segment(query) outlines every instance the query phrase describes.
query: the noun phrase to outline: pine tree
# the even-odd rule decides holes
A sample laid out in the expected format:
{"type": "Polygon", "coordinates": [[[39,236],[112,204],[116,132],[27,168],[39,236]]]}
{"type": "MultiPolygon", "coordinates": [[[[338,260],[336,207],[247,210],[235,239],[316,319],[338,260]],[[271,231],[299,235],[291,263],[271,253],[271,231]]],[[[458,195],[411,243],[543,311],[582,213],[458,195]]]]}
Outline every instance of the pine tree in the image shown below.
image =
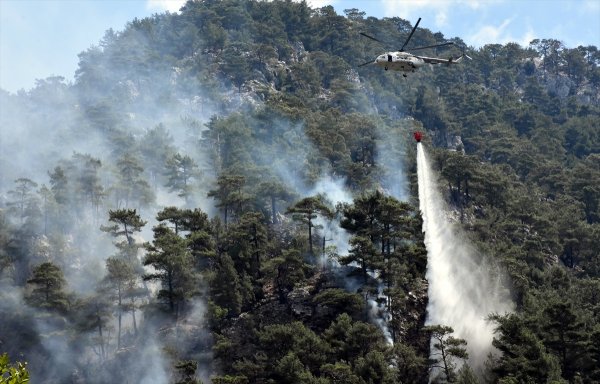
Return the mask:
{"type": "Polygon", "coordinates": [[[424,328],[424,332],[431,332],[431,336],[433,340],[433,346],[435,350],[431,355],[436,357],[433,359],[431,367],[435,369],[441,369],[445,381],[450,382],[454,382],[457,376],[455,359],[465,360],[469,357],[465,347],[467,343],[464,339],[456,338],[450,335],[455,331],[451,327],[439,325],[429,326],[424,328]]]}
{"type": "Polygon", "coordinates": [[[116,238],[124,236],[126,241],[116,243],[119,248],[135,247],[135,241],[134,236],[135,232],[140,232],[142,228],[147,222],[141,219],[140,215],[136,211],[135,209],[121,209],[117,210],[109,210],[109,221],[115,224],[113,225],[105,226],[101,226],[101,230],[110,234],[116,238]]]}
{"type": "Polygon", "coordinates": [[[38,185],[37,183],[27,178],[20,178],[15,181],[15,186],[13,190],[8,191],[8,195],[12,198],[12,201],[7,202],[8,212],[12,213],[20,220],[21,224],[24,224],[27,218],[34,218],[39,215],[39,205],[34,192],[38,185]]]}
{"type": "Polygon", "coordinates": [[[66,284],[62,270],[57,266],[50,262],[45,262],[35,267],[32,272],[32,276],[27,281],[27,283],[33,285],[33,289],[26,299],[31,305],[53,311],[64,312],[69,308],[69,301],[67,295],[64,291],[64,287],[66,284]]]}
{"type": "Polygon", "coordinates": [[[245,203],[249,200],[243,190],[246,180],[244,176],[236,175],[221,175],[217,180],[217,189],[208,191],[208,197],[213,197],[218,201],[216,206],[222,209],[223,215],[223,220],[226,227],[231,213],[235,216],[241,216],[245,203]]]}
{"type": "Polygon", "coordinates": [[[199,180],[200,174],[197,163],[189,156],[177,153],[168,159],[167,158],[165,175],[168,179],[165,185],[172,192],[177,192],[177,196],[184,198],[186,205],[191,203],[190,199],[194,190],[193,180],[199,180]]]}
{"type": "MultiPolygon", "coordinates": [[[[134,295],[137,277],[132,266],[124,260],[114,257],[106,259],[107,274],[104,279],[104,282],[111,291],[111,296],[116,302],[117,307],[116,309],[118,322],[117,337],[117,349],[121,348],[122,316],[127,307],[124,299],[130,298],[134,295]]],[[[137,327],[135,316],[135,308],[131,308],[132,312],[134,325],[135,330],[137,327]]]]}
{"type": "Polygon", "coordinates": [[[314,221],[317,217],[318,214],[328,218],[332,217],[333,213],[330,208],[326,205],[322,196],[313,196],[311,197],[303,198],[292,206],[288,208],[286,213],[291,214],[293,219],[307,225],[308,231],[309,252],[311,256],[314,256],[313,247],[313,235],[314,221]]]}
{"type": "Polygon", "coordinates": [[[115,187],[116,192],[117,206],[119,206],[122,201],[125,207],[129,207],[135,203],[138,208],[144,207],[154,202],[155,196],[148,182],[142,177],[144,169],[140,163],[139,159],[129,153],[125,153],[117,162],[117,184],[115,187]]]}
{"type": "Polygon", "coordinates": [[[158,298],[166,302],[168,306],[168,310],[177,318],[184,307],[187,300],[196,293],[198,288],[191,255],[186,246],[186,241],[164,225],[159,225],[153,228],[154,235],[154,239],[152,243],[146,245],[147,253],[143,261],[143,265],[154,267],[155,272],[143,275],[143,280],[158,280],[161,284],[161,288],[158,293],[158,298]]]}

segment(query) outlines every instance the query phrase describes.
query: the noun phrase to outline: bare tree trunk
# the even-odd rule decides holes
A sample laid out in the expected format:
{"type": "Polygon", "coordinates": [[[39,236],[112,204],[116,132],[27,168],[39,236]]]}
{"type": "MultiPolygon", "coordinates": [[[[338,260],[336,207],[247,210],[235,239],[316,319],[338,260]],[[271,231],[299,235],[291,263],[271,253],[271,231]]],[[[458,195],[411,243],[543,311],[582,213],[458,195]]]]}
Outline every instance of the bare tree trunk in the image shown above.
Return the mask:
{"type": "Polygon", "coordinates": [[[121,349],[121,339],[122,319],[122,301],[121,288],[119,285],[118,290],[118,332],[117,349],[121,349]]]}
{"type": "Polygon", "coordinates": [[[275,197],[272,194],[271,199],[272,219],[272,223],[275,224],[277,224],[276,207],[275,197]]]}
{"type": "Polygon", "coordinates": [[[102,323],[100,318],[98,315],[97,319],[98,323],[99,341],[100,341],[101,353],[102,360],[105,360],[106,358],[105,350],[104,345],[103,333],[102,328],[102,323]]]}
{"type": "Polygon", "coordinates": [[[132,316],[134,328],[134,333],[137,337],[137,327],[135,311],[136,311],[135,306],[133,306],[132,311],[132,316]]]}
{"type": "Polygon", "coordinates": [[[314,256],[313,250],[312,237],[312,222],[310,218],[310,216],[308,220],[309,239],[309,247],[310,255],[313,256],[314,256]]]}

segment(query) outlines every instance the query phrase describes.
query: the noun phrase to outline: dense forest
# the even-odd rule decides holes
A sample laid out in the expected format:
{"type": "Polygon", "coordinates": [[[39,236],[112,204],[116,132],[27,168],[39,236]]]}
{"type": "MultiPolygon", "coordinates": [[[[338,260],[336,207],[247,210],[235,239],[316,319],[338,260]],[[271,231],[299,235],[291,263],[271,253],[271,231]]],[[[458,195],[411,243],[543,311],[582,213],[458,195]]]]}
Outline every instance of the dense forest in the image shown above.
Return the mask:
{"type": "Polygon", "coordinates": [[[598,383],[600,379],[600,53],[595,46],[566,47],[558,39],[535,39],[526,48],[515,43],[469,47],[460,39],[419,27],[410,44],[425,45],[453,41],[453,47],[422,51],[428,56],[457,57],[464,51],[473,59],[454,65],[426,66],[404,78],[401,74],[361,65],[386,49],[359,35],[360,31],[391,42],[403,41],[413,28],[411,22],[400,18],[373,18],[354,8],[339,16],[331,6],[316,9],[292,0],[189,0],[180,11],[130,21],[121,31],[108,30],[99,44],[81,52],[73,84],[58,76],[38,80],[32,89],[12,94],[0,89],[0,376],[30,374],[32,383],[351,383],[504,383],[598,383]],[[449,209],[447,215],[488,264],[505,274],[515,311],[488,314],[496,332],[489,356],[468,356],[464,341],[446,324],[427,324],[427,256],[418,201],[414,130],[420,130],[449,209]],[[473,358],[486,359],[482,369],[475,368],[473,358]]]}

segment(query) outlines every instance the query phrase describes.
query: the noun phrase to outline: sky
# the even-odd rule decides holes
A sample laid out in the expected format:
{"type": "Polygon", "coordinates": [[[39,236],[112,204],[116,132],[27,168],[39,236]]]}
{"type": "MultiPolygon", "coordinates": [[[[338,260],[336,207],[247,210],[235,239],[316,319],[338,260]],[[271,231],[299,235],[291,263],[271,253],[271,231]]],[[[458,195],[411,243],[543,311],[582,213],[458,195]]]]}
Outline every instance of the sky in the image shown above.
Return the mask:
{"type": "MultiPolygon", "coordinates": [[[[127,22],[137,18],[143,18],[156,13],[175,12],[184,4],[186,0],[0,0],[0,88],[13,93],[19,90],[28,90],[34,87],[36,79],[44,79],[50,76],[62,76],[68,81],[73,81],[78,62],[77,55],[92,46],[97,45],[109,28],[118,31],[123,30],[127,22]]],[[[356,8],[373,17],[400,17],[414,22],[422,16],[420,27],[442,33],[446,38],[459,37],[470,46],[478,48],[486,44],[515,42],[526,47],[534,38],[552,38],[560,40],[568,47],[594,45],[600,48],[600,0],[307,0],[312,7],[332,5],[338,14],[343,14],[344,9],[356,8]]]]}

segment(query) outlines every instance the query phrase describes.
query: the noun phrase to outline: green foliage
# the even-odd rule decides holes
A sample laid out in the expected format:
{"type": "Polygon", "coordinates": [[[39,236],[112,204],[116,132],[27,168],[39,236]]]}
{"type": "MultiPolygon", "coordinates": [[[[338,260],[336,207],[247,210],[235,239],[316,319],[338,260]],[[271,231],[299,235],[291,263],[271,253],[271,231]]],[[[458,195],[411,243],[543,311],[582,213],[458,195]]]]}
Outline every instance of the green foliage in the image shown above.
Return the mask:
{"type": "Polygon", "coordinates": [[[558,356],[563,376],[568,380],[572,380],[577,372],[581,372],[583,367],[583,357],[585,353],[585,346],[589,337],[585,330],[584,324],[578,317],[571,305],[564,303],[554,303],[545,308],[543,313],[546,320],[541,329],[544,335],[544,343],[548,349],[558,356]]]}
{"type": "Polygon", "coordinates": [[[348,364],[341,362],[333,364],[326,364],[321,367],[323,377],[327,378],[333,384],[341,384],[345,383],[352,384],[358,384],[361,382],[359,376],[355,375],[352,371],[352,367],[348,364]]]}
{"type": "MultiPolygon", "coordinates": [[[[396,287],[399,282],[406,279],[411,280],[418,277],[424,271],[417,265],[421,262],[418,258],[408,259],[404,258],[415,251],[415,249],[407,249],[407,242],[421,241],[415,234],[420,233],[413,227],[416,223],[412,216],[412,211],[409,204],[401,202],[390,196],[385,196],[380,191],[375,192],[363,195],[355,199],[353,204],[342,204],[341,208],[343,216],[340,223],[341,227],[347,230],[352,236],[349,243],[351,247],[348,254],[339,258],[340,263],[347,265],[354,263],[358,265],[364,283],[368,281],[368,271],[379,272],[388,290],[396,287]],[[409,272],[414,272],[413,276],[408,277],[409,272]]],[[[391,303],[386,303],[389,309],[391,303]]]]}
{"type": "Polygon", "coordinates": [[[479,384],[480,382],[479,380],[473,371],[468,364],[465,363],[458,371],[456,382],[462,384],[479,384]]]}
{"type": "Polygon", "coordinates": [[[22,224],[28,219],[32,219],[39,215],[39,203],[33,192],[35,188],[37,188],[38,184],[27,178],[20,178],[15,181],[15,189],[8,191],[8,196],[12,199],[7,204],[8,212],[18,218],[22,224]]]}
{"type": "Polygon", "coordinates": [[[245,183],[245,177],[240,175],[221,175],[217,181],[218,189],[209,191],[208,197],[214,197],[218,202],[216,206],[223,209],[223,219],[226,226],[228,223],[228,219],[232,213],[234,217],[240,216],[244,210],[244,206],[248,199],[243,191],[243,187],[245,183]]]}
{"type": "Polygon", "coordinates": [[[354,293],[350,293],[338,288],[327,289],[320,292],[313,297],[313,302],[318,305],[326,308],[332,311],[335,316],[342,313],[346,313],[356,319],[361,315],[364,307],[364,299],[359,295],[354,293]]]}
{"type": "Polygon", "coordinates": [[[396,380],[400,383],[413,383],[422,382],[428,373],[427,365],[428,361],[424,356],[419,356],[415,350],[410,346],[403,343],[395,343],[393,348],[392,353],[396,362],[396,380]]]}
{"type": "Polygon", "coordinates": [[[88,202],[92,208],[97,209],[105,198],[105,187],[101,184],[99,175],[102,165],[102,161],[87,154],[74,153],[71,160],[66,163],[66,170],[70,177],[72,183],[70,192],[75,195],[75,203],[81,206],[85,206],[88,202]]]}
{"type": "Polygon", "coordinates": [[[62,270],[57,266],[50,262],[46,262],[37,266],[33,269],[31,277],[26,282],[33,287],[26,299],[30,305],[53,311],[64,312],[69,309],[69,301],[67,295],[64,291],[64,287],[66,284],[62,270]]]}
{"type": "Polygon", "coordinates": [[[381,333],[376,330],[377,328],[373,325],[361,322],[353,322],[348,314],[343,313],[336,319],[324,333],[324,338],[331,346],[336,356],[340,359],[347,361],[353,361],[366,355],[372,347],[383,346],[383,341],[381,333]]]}
{"type": "Polygon", "coordinates": [[[101,227],[102,231],[109,233],[114,237],[125,236],[127,246],[130,246],[134,244],[133,233],[141,231],[141,228],[148,222],[143,221],[135,209],[122,209],[118,210],[109,210],[109,221],[115,223],[114,225],[101,227]]]}
{"type": "Polygon", "coordinates": [[[172,192],[177,192],[177,196],[184,198],[186,204],[190,204],[190,199],[194,191],[194,186],[193,181],[199,178],[200,176],[196,162],[189,156],[177,153],[166,159],[165,174],[167,178],[165,185],[172,192]]]}
{"type": "Polygon", "coordinates": [[[11,364],[7,353],[3,353],[5,354],[0,355],[0,384],[24,384],[29,382],[29,373],[27,369],[27,363],[18,362],[11,364]]]}
{"type": "Polygon", "coordinates": [[[517,315],[512,314],[504,317],[497,316],[493,318],[499,323],[497,330],[499,334],[499,338],[494,338],[493,345],[501,351],[502,355],[499,360],[491,370],[501,378],[513,377],[519,382],[546,382],[561,375],[560,374],[557,358],[548,353],[538,338],[517,315]]]}
{"type": "Polygon", "coordinates": [[[272,279],[280,301],[285,302],[287,301],[286,294],[290,291],[300,282],[305,278],[306,274],[311,268],[311,266],[305,263],[299,251],[295,249],[291,249],[289,250],[284,250],[281,256],[275,257],[269,260],[264,266],[265,274],[272,279]]]}
{"type": "Polygon", "coordinates": [[[313,196],[304,198],[294,204],[293,206],[289,207],[286,213],[291,214],[293,219],[306,225],[308,229],[308,238],[309,252],[311,256],[314,256],[313,245],[313,228],[315,227],[314,222],[318,215],[327,218],[332,217],[332,210],[325,204],[323,196],[313,196]]]}
{"type": "Polygon", "coordinates": [[[468,354],[466,350],[467,342],[463,339],[456,338],[451,335],[454,331],[450,326],[434,325],[423,328],[425,332],[431,332],[432,344],[434,351],[431,352],[432,360],[430,363],[433,369],[442,371],[437,375],[444,378],[448,382],[452,382],[456,381],[457,371],[456,373],[457,359],[464,360],[468,359],[468,354]]]}
{"type": "Polygon", "coordinates": [[[137,326],[135,317],[136,305],[136,299],[143,295],[143,291],[139,288],[137,283],[138,277],[134,271],[134,267],[127,261],[119,258],[114,257],[106,259],[106,264],[107,274],[103,280],[110,292],[111,297],[116,304],[116,310],[118,319],[117,342],[117,348],[121,348],[122,315],[126,310],[130,310],[133,318],[134,329],[137,333],[137,326]]]}
{"type": "Polygon", "coordinates": [[[114,187],[117,201],[122,202],[126,206],[146,207],[154,202],[155,197],[150,185],[143,176],[144,169],[138,158],[127,153],[117,161],[117,174],[118,184],[114,187]]]}
{"type": "Polygon", "coordinates": [[[75,308],[75,315],[74,322],[78,331],[83,335],[89,337],[89,342],[92,346],[102,361],[105,361],[109,355],[108,346],[110,342],[109,329],[109,323],[111,319],[112,311],[111,305],[108,298],[100,292],[100,294],[92,295],[77,301],[75,308]]]}
{"type": "MultiPolygon", "coordinates": [[[[154,268],[144,278],[161,283],[157,298],[168,312],[183,317],[192,298],[199,295],[208,302],[207,316],[215,343],[215,383],[345,383],[428,382],[429,329],[423,329],[427,287],[424,276],[427,260],[416,203],[414,148],[405,144],[414,128],[425,132],[448,204],[475,245],[509,274],[517,306],[514,315],[496,316],[498,357],[490,362],[491,380],[498,383],[599,382],[599,343],[600,212],[599,53],[595,46],[569,48],[557,39],[535,39],[527,48],[511,42],[466,49],[472,61],[449,67],[423,68],[407,77],[357,65],[380,53],[381,47],[357,36],[359,31],[402,42],[413,26],[398,16],[379,20],[352,8],[339,15],[331,5],[313,10],[305,1],[188,1],[178,13],[158,14],[128,23],[121,31],[108,30],[98,46],[81,52],[74,85],[59,77],[37,81],[35,89],[15,95],[0,93],[3,112],[27,115],[17,127],[34,127],[32,136],[51,131],[62,149],[80,141],[109,150],[101,156],[76,152],[61,160],[39,148],[47,180],[11,173],[0,212],[0,282],[23,292],[29,306],[46,309],[42,326],[57,321],[52,337],[72,341],[80,357],[56,367],[31,363],[41,371],[81,368],[82,381],[98,382],[110,361],[122,359],[121,317],[140,314],[141,330],[158,317],[154,300],[145,305],[136,237],[146,223],[140,212],[158,212],[153,241],[147,245],[144,265],[154,268]],[[351,237],[348,255],[334,255],[347,271],[363,276],[360,294],[339,289],[347,278],[313,266],[316,242],[329,240],[314,221],[318,216],[332,223],[338,219],[351,237]],[[104,279],[94,294],[66,296],[64,274],[92,281],[102,263],[89,261],[101,247],[88,234],[108,211],[109,225],[101,228],[113,236],[118,252],[107,259],[104,279]],[[355,201],[335,209],[321,196],[299,196],[326,174],[342,180],[355,201]],[[381,285],[394,346],[387,346],[378,327],[365,323],[364,304],[381,285]],[[154,206],[164,187],[181,197],[186,208],[154,206]],[[213,219],[196,207],[207,192],[221,215],[213,219]],[[81,278],[77,264],[95,272],[81,278]],[[307,308],[311,316],[298,314],[297,307],[307,308]],[[409,205],[390,196],[408,196],[409,205]],[[397,189],[390,180],[411,185],[397,189]],[[180,148],[169,132],[176,132],[180,148]]],[[[467,364],[456,373],[455,359],[465,359],[463,340],[452,338],[449,328],[435,328],[434,352],[442,352],[443,379],[477,383],[467,364]]],[[[209,348],[192,336],[178,345],[176,361],[191,361],[209,348]]],[[[422,28],[413,35],[415,46],[447,41],[442,34],[422,28]]],[[[40,360],[31,331],[23,332],[25,342],[8,346],[40,360]]],[[[164,330],[181,335],[190,329],[187,317],[175,325],[166,320],[164,330]]],[[[0,318],[1,329],[13,332],[22,311],[0,318]]],[[[181,363],[181,382],[194,382],[193,364],[181,363]]],[[[136,359],[141,337],[134,331],[128,356],[136,359]]],[[[453,48],[428,55],[459,54],[453,48]]]]}
{"type": "Polygon", "coordinates": [[[247,378],[243,376],[234,376],[226,375],[224,376],[215,376],[211,377],[211,379],[212,383],[217,384],[248,384],[249,382],[247,378]]]}
{"type": "Polygon", "coordinates": [[[188,299],[196,293],[196,275],[192,267],[192,258],[190,253],[186,246],[186,241],[180,237],[164,225],[159,225],[153,228],[154,236],[154,242],[146,245],[147,253],[143,261],[143,265],[149,265],[153,267],[155,272],[143,275],[143,280],[158,280],[161,284],[161,288],[158,293],[158,298],[166,302],[168,306],[169,311],[177,317],[183,308],[186,301],[188,299]]]}
{"type": "Polygon", "coordinates": [[[180,380],[177,381],[176,384],[203,384],[199,379],[194,378],[198,365],[196,361],[188,360],[180,361],[175,364],[175,367],[181,376],[180,380]]]}
{"type": "Polygon", "coordinates": [[[211,297],[215,304],[227,310],[229,316],[236,316],[240,314],[243,302],[242,287],[239,276],[234,266],[233,259],[225,252],[220,258],[215,274],[211,277],[211,297]]]}
{"type": "Polygon", "coordinates": [[[263,223],[265,218],[260,214],[250,212],[244,214],[240,217],[239,222],[229,228],[227,237],[228,245],[228,251],[236,262],[238,271],[245,271],[257,281],[261,279],[261,271],[263,263],[267,256],[267,252],[269,247],[267,229],[263,223]]]}

